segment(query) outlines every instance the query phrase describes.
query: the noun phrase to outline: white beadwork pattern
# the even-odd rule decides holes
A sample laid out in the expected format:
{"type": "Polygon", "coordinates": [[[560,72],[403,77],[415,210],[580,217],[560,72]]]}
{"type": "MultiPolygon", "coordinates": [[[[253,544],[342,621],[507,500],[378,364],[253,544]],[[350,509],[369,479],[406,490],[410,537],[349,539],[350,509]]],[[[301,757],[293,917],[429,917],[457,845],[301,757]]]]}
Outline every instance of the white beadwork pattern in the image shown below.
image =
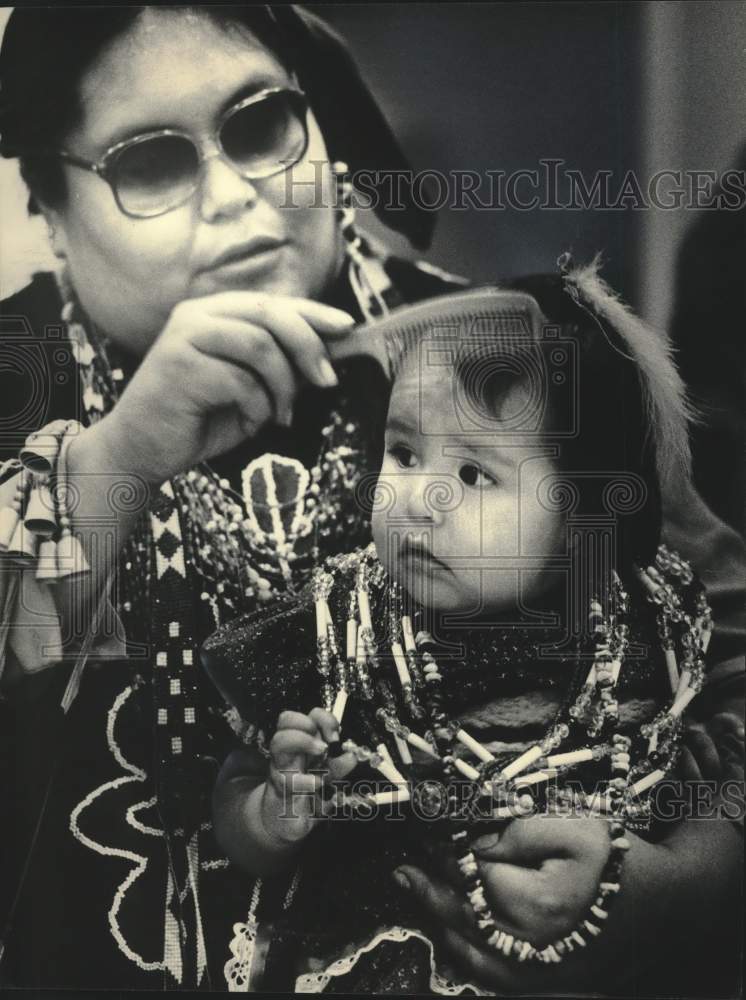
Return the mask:
{"type": "MultiPolygon", "coordinates": [[[[134,852],[101,844],[86,835],[81,829],[79,823],[81,817],[88,807],[103,794],[134,782],[146,782],[146,772],[125,760],[116,741],[115,728],[119,713],[134,689],[128,685],[116,698],[108,713],[106,732],[108,747],[117,762],[127,773],[101,785],[90,793],[75,807],[70,817],[70,829],[77,840],[86,847],[103,856],[119,857],[132,862],[134,866],[116,891],[108,916],[111,932],[118,947],[128,959],[134,962],[144,971],[158,971],[167,969],[164,959],[148,961],[130,948],[119,925],[118,915],[127,892],[147,868],[149,858],[134,852]]],[[[153,799],[140,802],[128,810],[126,816],[128,824],[141,832],[161,837],[163,832],[145,826],[135,819],[134,812],[150,807],[153,799]]]]}

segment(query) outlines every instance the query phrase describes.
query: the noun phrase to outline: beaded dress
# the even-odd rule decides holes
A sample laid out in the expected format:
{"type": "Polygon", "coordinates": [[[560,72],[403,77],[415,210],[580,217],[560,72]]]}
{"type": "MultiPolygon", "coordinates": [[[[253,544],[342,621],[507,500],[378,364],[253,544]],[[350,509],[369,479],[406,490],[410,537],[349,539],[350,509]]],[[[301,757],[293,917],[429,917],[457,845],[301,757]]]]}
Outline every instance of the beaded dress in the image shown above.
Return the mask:
{"type": "MultiPolygon", "coordinates": [[[[245,913],[252,881],[228,865],[211,836],[210,797],[217,769],[236,741],[235,720],[199,668],[198,647],[217,626],[240,611],[248,611],[288,582],[280,573],[270,581],[254,568],[260,562],[244,532],[234,546],[229,525],[245,510],[240,496],[253,487],[244,474],[248,466],[261,472],[262,455],[270,455],[313,483],[320,516],[310,518],[290,574],[301,581],[314,565],[314,550],[323,555],[368,538],[368,528],[352,503],[354,491],[337,476],[334,462],[322,458],[342,443],[352,479],[377,466],[376,442],[387,399],[387,385],[375,365],[350,359],[342,369],[339,389],[307,391],[297,403],[292,429],[272,428],[211,463],[164,484],[121,554],[112,595],[127,641],[127,656],[99,662],[95,646],[67,714],[59,706],[70,689],[70,662],[27,676],[1,703],[3,790],[14,811],[4,833],[0,906],[5,948],[0,974],[4,983],[26,987],[225,988],[223,973],[231,924],[245,913]]],[[[3,503],[17,473],[16,457],[26,435],[53,420],[96,420],[122,389],[136,362],[97,340],[76,303],[64,308],[55,279],[40,273],[27,288],[3,303],[3,409],[8,415],[3,443],[3,503]],[[33,395],[41,377],[45,393],[33,395]]],[[[390,257],[378,267],[390,305],[445,293],[463,282],[435,270],[390,257]]],[[[346,265],[327,300],[362,321],[366,305],[346,265]]]]}
{"type": "MultiPolygon", "coordinates": [[[[437,929],[430,927],[392,880],[393,869],[406,862],[437,874],[438,861],[448,856],[448,820],[436,809],[436,821],[423,820],[423,812],[399,807],[352,819],[349,813],[321,824],[304,845],[297,863],[285,875],[268,879],[252,918],[264,926],[269,945],[263,974],[251,987],[286,991],[443,993],[468,995],[489,992],[459,976],[437,952],[437,929]]],[[[572,721],[567,713],[588,670],[568,647],[562,626],[474,624],[468,630],[437,627],[442,699],[449,713],[498,760],[510,761],[536,743],[561,720],[572,721]]],[[[264,737],[253,754],[258,784],[266,770],[262,750],[283,710],[307,711],[323,702],[323,684],[316,665],[316,631],[313,587],[309,584],[301,598],[288,599],[230,623],[209,639],[202,653],[209,671],[229,702],[254,722],[264,737]]],[[[657,608],[647,601],[643,588],[631,581],[627,625],[630,652],[615,688],[619,717],[618,730],[627,739],[651,722],[670,696],[663,655],[658,645],[657,608]]],[[[375,635],[384,635],[391,603],[386,575],[373,556],[370,602],[375,635]]],[[[342,736],[370,743],[369,714],[350,698],[342,724],[342,736]]],[[[342,567],[332,570],[335,581],[331,615],[345,617],[344,598],[355,587],[354,574],[342,567]]],[[[600,758],[578,776],[589,793],[609,764],[600,758]]],[[[641,835],[655,840],[666,830],[648,816],[636,824],[641,835]]],[[[426,757],[415,755],[414,772],[422,782],[433,776],[426,757]]],[[[370,785],[379,775],[363,766],[362,782],[370,785]]],[[[413,613],[414,628],[422,627],[425,616],[421,609],[413,613]]]]}

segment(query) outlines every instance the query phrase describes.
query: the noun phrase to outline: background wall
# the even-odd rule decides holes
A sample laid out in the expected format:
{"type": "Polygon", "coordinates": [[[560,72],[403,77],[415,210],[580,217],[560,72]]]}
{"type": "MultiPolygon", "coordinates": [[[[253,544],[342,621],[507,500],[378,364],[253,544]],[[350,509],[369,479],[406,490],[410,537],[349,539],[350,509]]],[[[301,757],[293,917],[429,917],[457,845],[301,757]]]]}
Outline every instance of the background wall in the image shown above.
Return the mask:
{"type": "MultiPolygon", "coordinates": [[[[746,143],[746,2],[679,2],[643,3],[641,13],[641,59],[643,106],[641,136],[642,171],[649,176],[659,169],[714,170],[720,172],[736,164],[737,152],[746,143]]],[[[647,319],[659,325],[665,325],[672,309],[674,261],[682,239],[696,213],[683,208],[679,210],[647,212],[642,220],[640,239],[640,280],[642,305],[647,319]]]]}
{"type": "MultiPolygon", "coordinates": [[[[350,39],[368,78],[395,124],[416,168],[514,172],[539,168],[540,159],[557,158],[590,177],[596,170],[609,169],[620,175],[640,165],[640,9],[635,3],[556,3],[476,4],[471,3],[342,5],[317,8],[350,39]]],[[[486,280],[527,271],[552,269],[558,254],[571,248],[581,259],[603,249],[613,281],[631,291],[635,285],[634,263],[640,223],[628,213],[506,209],[495,211],[441,212],[431,258],[447,267],[486,280]]],[[[529,200],[529,188],[521,187],[521,199],[529,200]]]]}

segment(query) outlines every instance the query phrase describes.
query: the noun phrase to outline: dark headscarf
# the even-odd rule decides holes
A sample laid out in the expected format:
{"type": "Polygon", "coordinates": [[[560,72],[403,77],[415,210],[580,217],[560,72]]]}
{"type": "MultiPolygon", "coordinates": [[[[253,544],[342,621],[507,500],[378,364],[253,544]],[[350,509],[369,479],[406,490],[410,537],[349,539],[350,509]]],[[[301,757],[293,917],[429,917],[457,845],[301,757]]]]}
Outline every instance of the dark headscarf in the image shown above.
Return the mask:
{"type": "MultiPolygon", "coordinates": [[[[332,157],[346,161],[353,175],[360,169],[372,174],[400,171],[411,173],[411,166],[379,106],[362,77],[347,45],[340,35],[315,14],[296,5],[266,6],[291,44],[291,59],[302,87],[307,94],[332,157]]],[[[426,249],[431,242],[435,221],[434,213],[423,208],[415,202],[405,184],[401,184],[401,208],[392,208],[386,204],[384,184],[373,184],[377,195],[374,199],[374,211],[389,227],[405,235],[415,247],[426,249]]]]}

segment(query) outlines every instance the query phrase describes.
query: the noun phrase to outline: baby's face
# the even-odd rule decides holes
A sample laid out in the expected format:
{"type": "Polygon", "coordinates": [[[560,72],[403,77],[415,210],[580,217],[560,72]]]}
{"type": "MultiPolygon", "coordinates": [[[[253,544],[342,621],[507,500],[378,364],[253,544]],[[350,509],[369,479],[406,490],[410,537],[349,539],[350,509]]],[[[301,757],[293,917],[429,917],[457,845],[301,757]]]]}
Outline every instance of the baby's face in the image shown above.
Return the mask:
{"type": "Polygon", "coordinates": [[[422,369],[416,354],[407,361],[393,388],[387,422],[384,456],[371,523],[378,556],[394,579],[425,607],[463,612],[497,611],[515,608],[545,588],[547,562],[564,548],[564,519],[546,507],[546,491],[558,469],[545,444],[535,437],[500,430],[499,420],[484,429],[466,427],[451,368],[422,369]]]}

